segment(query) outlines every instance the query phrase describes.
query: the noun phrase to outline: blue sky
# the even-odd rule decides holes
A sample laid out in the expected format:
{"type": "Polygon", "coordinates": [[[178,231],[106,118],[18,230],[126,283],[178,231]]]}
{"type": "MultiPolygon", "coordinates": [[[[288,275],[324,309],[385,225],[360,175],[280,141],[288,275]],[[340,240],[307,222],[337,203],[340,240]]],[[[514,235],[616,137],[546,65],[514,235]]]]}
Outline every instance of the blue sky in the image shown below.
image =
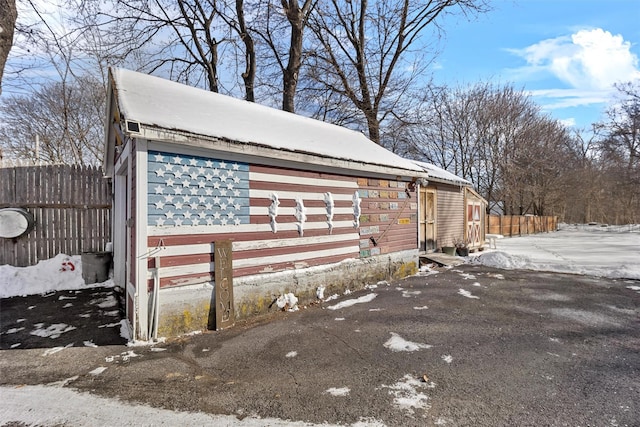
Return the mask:
{"type": "Polygon", "coordinates": [[[449,19],[445,26],[446,33],[434,69],[434,81],[454,85],[469,85],[481,81],[490,81],[501,84],[510,84],[531,93],[535,102],[553,117],[578,128],[583,128],[600,119],[603,111],[612,99],[611,85],[616,82],[640,79],[640,0],[497,0],[492,2],[493,10],[468,23],[463,18],[449,19]]]}

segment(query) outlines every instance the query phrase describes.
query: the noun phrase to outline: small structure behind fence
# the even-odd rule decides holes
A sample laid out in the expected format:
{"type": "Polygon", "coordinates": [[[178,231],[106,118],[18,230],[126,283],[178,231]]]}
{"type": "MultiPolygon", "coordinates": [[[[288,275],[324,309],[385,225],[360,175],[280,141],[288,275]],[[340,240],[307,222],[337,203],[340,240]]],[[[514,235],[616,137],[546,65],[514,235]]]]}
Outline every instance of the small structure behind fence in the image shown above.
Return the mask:
{"type": "Polygon", "coordinates": [[[486,234],[498,234],[507,237],[542,233],[556,231],[558,226],[558,216],[533,216],[527,215],[523,216],[513,215],[487,215],[486,228],[486,234]]]}
{"type": "Polygon", "coordinates": [[[25,235],[14,239],[0,238],[0,265],[29,266],[62,253],[70,255],[77,255],[84,251],[101,251],[111,239],[111,182],[103,177],[102,168],[90,166],[47,165],[42,166],[0,167],[0,208],[24,208],[35,217],[35,228],[25,235]]]}

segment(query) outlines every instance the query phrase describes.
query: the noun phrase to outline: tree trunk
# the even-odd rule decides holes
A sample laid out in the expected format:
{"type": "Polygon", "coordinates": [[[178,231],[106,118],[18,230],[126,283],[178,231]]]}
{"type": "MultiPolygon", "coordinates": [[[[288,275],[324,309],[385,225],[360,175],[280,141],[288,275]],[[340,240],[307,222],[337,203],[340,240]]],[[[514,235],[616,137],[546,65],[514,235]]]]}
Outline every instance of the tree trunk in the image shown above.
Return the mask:
{"type": "Polygon", "coordinates": [[[245,88],[245,100],[251,102],[255,102],[255,96],[254,92],[256,69],[255,49],[253,39],[247,30],[244,12],[244,0],[236,0],[236,10],[238,19],[240,36],[245,46],[245,71],[241,74],[245,88]]]}
{"type": "Polygon", "coordinates": [[[298,80],[298,73],[301,65],[302,49],[302,27],[300,13],[300,9],[290,9],[287,15],[291,25],[291,32],[288,63],[283,75],[283,93],[282,110],[290,112],[295,112],[295,96],[298,80]]]}
{"type": "Polygon", "coordinates": [[[15,27],[15,23],[17,18],[16,0],[0,0],[0,94],[2,90],[1,83],[5,65],[10,50],[12,46],[15,27]]]}
{"type": "Polygon", "coordinates": [[[312,9],[314,4],[314,0],[305,0],[301,8],[297,0],[280,0],[284,9],[291,28],[288,60],[286,68],[283,72],[283,86],[282,109],[289,112],[295,112],[295,98],[298,82],[299,72],[302,62],[303,38],[303,34],[309,14],[312,9]]]}
{"type": "Polygon", "coordinates": [[[371,140],[377,144],[380,144],[380,124],[374,112],[369,112],[367,115],[367,119],[369,138],[371,140]]]}

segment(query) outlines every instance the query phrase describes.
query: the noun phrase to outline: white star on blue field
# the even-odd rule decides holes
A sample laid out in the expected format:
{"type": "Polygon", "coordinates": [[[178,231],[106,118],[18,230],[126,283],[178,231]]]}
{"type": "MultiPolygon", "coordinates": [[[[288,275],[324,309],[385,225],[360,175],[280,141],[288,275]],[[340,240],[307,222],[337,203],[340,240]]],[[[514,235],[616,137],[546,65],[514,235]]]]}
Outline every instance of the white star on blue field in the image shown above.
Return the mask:
{"type": "Polygon", "coordinates": [[[148,158],[148,220],[150,225],[174,227],[206,225],[205,226],[249,224],[249,167],[247,163],[233,162],[199,156],[183,155],[154,151],[150,151],[148,158]]]}

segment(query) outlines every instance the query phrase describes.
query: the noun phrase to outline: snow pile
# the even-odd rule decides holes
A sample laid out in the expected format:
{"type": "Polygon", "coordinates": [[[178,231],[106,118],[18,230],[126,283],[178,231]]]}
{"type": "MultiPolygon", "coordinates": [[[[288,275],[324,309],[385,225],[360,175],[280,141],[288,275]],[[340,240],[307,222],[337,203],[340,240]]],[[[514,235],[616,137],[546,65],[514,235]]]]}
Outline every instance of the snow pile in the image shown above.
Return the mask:
{"type": "Polygon", "coordinates": [[[486,266],[505,269],[521,269],[526,267],[531,264],[527,258],[522,256],[511,255],[505,252],[488,252],[480,255],[474,261],[486,266]]]}
{"type": "Polygon", "coordinates": [[[59,254],[55,257],[47,260],[40,261],[37,265],[29,267],[15,267],[8,265],[0,265],[0,298],[40,294],[61,290],[71,290],[101,287],[114,286],[111,279],[103,283],[85,285],[82,275],[81,255],[70,256],[63,254],[59,254]]]}

